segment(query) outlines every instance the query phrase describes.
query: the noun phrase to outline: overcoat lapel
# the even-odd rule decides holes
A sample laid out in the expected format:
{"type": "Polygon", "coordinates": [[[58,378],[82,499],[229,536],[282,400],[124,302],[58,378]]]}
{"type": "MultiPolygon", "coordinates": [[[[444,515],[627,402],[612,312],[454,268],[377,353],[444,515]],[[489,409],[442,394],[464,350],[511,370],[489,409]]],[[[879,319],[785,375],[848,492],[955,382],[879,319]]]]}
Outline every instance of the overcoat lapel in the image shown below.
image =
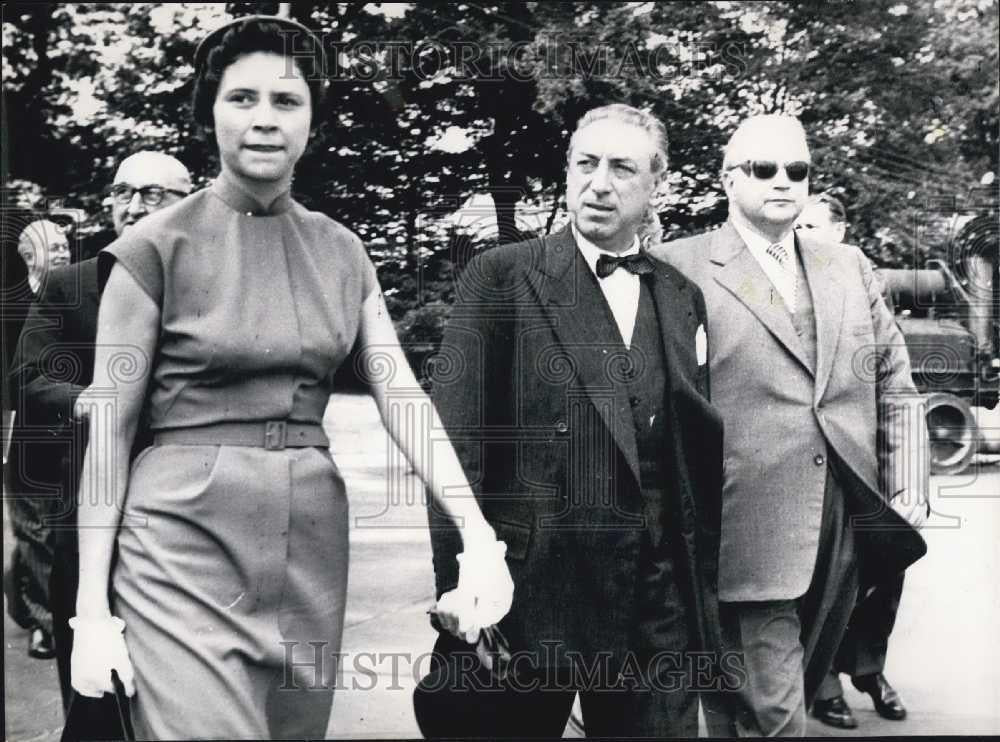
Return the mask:
{"type": "Polygon", "coordinates": [[[680,378],[695,379],[698,373],[695,339],[699,318],[680,309],[690,306],[691,301],[679,293],[679,282],[675,277],[674,269],[654,258],[654,271],[649,285],[657,310],[665,357],[665,363],[668,370],[668,384],[680,378]]]}
{"type": "Polygon", "coordinates": [[[720,267],[715,278],[717,282],[730,292],[750,310],[787,350],[794,357],[812,374],[813,370],[803,349],[793,326],[789,312],[783,302],[774,298],[774,290],[770,280],[751,253],[731,223],[727,223],[714,233],[711,245],[711,261],[720,267]]]}
{"type": "Polygon", "coordinates": [[[578,250],[571,231],[568,227],[545,240],[544,260],[541,266],[547,280],[531,284],[537,287],[539,305],[547,316],[565,354],[572,358],[576,376],[612,437],[615,444],[622,452],[635,479],[639,482],[639,467],[635,435],[625,384],[615,382],[616,363],[621,363],[625,348],[599,286],[578,250]],[[612,335],[606,332],[611,317],[612,335]]]}
{"type": "Polygon", "coordinates": [[[96,328],[96,319],[98,311],[99,302],[97,258],[82,262],[79,277],[79,283],[82,294],[80,298],[80,307],[85,316],[91,317],[96,328]]]}
{"type": "Polygon", "coordinates": [[[815,391],[815,403],[819,401],[822,397],[830,377],[842,329],[844,308],[844,296],[843,287],[833,274],[831,261],[823,255],[823,249],[811,240],[796,236],[808,286],[812,294],[816,324],[817,342],[817,364],[815,391]]]}

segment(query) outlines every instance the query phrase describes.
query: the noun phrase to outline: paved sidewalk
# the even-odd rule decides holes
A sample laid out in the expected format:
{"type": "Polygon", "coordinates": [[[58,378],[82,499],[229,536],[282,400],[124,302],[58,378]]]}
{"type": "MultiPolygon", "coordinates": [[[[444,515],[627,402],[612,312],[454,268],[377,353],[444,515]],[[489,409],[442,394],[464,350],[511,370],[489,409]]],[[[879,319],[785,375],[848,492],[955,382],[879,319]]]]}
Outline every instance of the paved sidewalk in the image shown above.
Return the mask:
{"type": "MultiPolygon", "coordinates": [[[[342,651],[347,657],[328,732],[330,738],[410,738],[420,736],[412,712],[411,694],[435,639],[424,612],[433,599],[433,580],[422,493],[381,428],[371,398],[338,395],[328,409],[327,426],[332,432],[334,457],[347,482],[351,505],[351,557],[348,611],[342,651]]],[[[935,479],[935,514],[925,531],[930,553],[909,572],[886,671],[911,710],[904,722],[887,722],[876,715],[867,699],[845,681],[846,697],[861,725],[851,734],[811,721],[809,733],[816,736],[1000,734],[1000,647],[995,630],[1000,621],[1000,471],[995,466],[980,473],[935,479]]],[[[5,739],[11,742],[56,742],[61,728],[61,712],[54,663],[29,659],[26,654],[27,636],[4,615],[5,739]]],[[[10,530],[4,513],[4,559],[9,558],[10,530]]]]}

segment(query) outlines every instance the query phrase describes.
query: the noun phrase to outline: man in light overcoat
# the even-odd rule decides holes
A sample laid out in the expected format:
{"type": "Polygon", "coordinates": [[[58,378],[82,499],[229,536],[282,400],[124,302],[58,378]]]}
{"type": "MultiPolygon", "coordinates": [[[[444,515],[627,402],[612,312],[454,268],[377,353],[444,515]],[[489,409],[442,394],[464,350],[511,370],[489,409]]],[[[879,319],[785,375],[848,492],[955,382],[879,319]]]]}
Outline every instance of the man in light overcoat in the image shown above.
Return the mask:
{"type": "Polygon", "coordinates": [[[810,153],[801,124],[790,116],[759,116],[742,122],[725,148],[722,180],[729,203],[729,220],[717,231],[660,245],[650,252],[675,266],[703,290],[708,312],[708,343],[713,405],[722,413],[726,434],[718,595],[726,649],[743,653],[745,675],[736,696],[706,695],[706,718],[712,735],[756,734],[800,736],[806,732],[806,711],[832,660],[855,601],[859,572],[897,574],[926,550],[919,532],[927,502],[927,446],[923,407],[913,384],[905,343],[884,303],[868,262],[856,247],[833,251],[792,227],[808,196],[810,153]]]}

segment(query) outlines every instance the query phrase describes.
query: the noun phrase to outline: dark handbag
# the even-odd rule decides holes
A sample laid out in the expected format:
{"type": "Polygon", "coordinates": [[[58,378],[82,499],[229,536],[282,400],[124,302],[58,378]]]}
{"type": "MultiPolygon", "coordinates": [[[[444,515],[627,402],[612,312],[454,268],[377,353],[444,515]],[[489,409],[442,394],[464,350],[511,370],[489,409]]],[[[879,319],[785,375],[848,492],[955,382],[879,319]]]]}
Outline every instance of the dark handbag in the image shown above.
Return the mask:
{"type": "Polygon", "coordinates": [[[475,647],[445,631],[432,610],[431,622],[440,633],[431,658],[430,671],[418,684],[413,694],[414,714],[421,733],[427,739],[453,738],[458,739],[494,738],[505,723],[510,705],[502,702],[505,694],[495,692],[504,689],[510,673],[512,657],[508,643],[496,625],[482,629],[475,647]]]}
{"type": "MultiPolygon", "coordinates": [[[[482,629],[475,647],[475,652],[482,668],[488,672],[496,679],[502,681],[507,678],[512,655],[508,641],[496,624],[482,629]]],[[[434,609],[428,611],[433,629],[441,632],[445,632],[434,609]]]]}
{"type": "Polygon", "coordinates": [[[90,698],[73,691],[66,714],[66,720],[61,737],[61,742],[80,742],[84,740],[106,739],[123,740],[131,742],[135,737],[129,713],[129,701],[117,672],[113,670],[112,676],[115,692],[113,696],[107,694],[101,699],[90,698]]]}

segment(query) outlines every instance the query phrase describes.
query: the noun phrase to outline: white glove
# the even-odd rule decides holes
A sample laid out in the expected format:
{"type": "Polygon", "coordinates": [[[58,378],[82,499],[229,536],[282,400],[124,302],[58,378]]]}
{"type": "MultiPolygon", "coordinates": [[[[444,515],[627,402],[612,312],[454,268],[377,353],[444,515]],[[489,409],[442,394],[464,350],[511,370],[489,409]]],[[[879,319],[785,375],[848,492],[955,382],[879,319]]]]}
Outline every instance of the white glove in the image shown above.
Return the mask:
{"type": "Polygon", "coordinates": [[[488,543],[467,542],[465,551],[457,556],[460,568],[457,591],[460,595],[471,596],[473,604],[469,625],[466,632],[466,640],[472,642],[477,641],[480,629],[496,624],[509,612],[512,605],[514,586],[505,558],[506,546],[504,542],[494,540],[488,543]]]}
{"type": "Polygon", "coordinates": [[[74,639],[71,657],[71,685],[78,693],[84,696],[99,698],[105,693],[114,693],[111,671],[116,669],[127,696],[134,695],[134,672],[123,636],[125,624],[120,618],[114,617],[92,619],[74,617],[69,620],[69,625],[74,631],[74,639]]]}

